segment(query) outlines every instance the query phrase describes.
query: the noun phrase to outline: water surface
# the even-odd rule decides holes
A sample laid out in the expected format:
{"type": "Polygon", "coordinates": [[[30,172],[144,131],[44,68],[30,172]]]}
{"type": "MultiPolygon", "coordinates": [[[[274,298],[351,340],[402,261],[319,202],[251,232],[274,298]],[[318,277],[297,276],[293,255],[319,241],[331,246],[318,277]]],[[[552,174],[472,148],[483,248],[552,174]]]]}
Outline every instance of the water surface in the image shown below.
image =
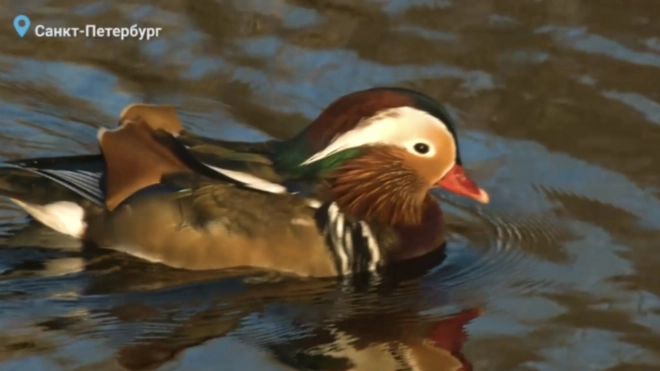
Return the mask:
{"type": "Polygon", "coordinates": [[[660,368],[660,253],[660,150],[660,3],[652,1],[533,0],[335,0],[133,1],[18,0],[0,2],[0,156],[4,159],[94,152],[97,127],[113,126],[123,106],[135,102],[176,104],[188,129],[211,136],[247,140],[289,137],[317,115],[324,106],[345,93],[380,85],[398,85],[418,89],[447,104],[457,122],[464,162],[476,181],[490,192],[492,203],[484,207],[438,192],[450,230],[447,252],[424,277],[399,281],[338,283],[333,280],[293,282],[263,275],[241,278],[185,274],[114,254],[87,257],[74,242],[26,222],[23,213],[4,199],[0,202],[3,245],[0,256],[0,370],[100,370],[141,369],[178,370],[461,370],[524,371],[569,370],[648,371],[660,368]],[[34,24],[75,27],[91,24],[109,27],[138,25],[163,28],[161,37],[148,41],[95,38],[19,38],[11,26],[15,14],[27,14],[34,24]]]}

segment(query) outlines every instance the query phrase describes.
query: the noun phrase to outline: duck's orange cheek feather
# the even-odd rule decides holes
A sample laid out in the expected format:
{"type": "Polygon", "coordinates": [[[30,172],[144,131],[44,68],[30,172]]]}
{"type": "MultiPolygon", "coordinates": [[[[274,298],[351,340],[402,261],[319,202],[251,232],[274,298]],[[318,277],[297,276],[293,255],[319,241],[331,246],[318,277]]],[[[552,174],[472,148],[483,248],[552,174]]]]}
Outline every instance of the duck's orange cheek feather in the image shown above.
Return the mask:
{"type": "Polygon", "coordinates": [[[440,181],[439,180],[435,185],[462,196],[470,198],[482,203],[489,203],[489,196],[487,192],[477,186],[475,182],[468,178],[463,168],[459,165],[455,164],[440,181]]]}

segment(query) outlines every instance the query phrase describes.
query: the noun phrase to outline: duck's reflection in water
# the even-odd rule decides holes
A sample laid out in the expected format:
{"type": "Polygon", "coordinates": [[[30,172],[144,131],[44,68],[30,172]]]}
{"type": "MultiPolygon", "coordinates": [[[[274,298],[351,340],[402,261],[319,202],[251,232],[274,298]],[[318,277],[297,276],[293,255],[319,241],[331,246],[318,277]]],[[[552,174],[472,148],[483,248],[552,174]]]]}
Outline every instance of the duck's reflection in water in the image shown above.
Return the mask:
{"type": "MultiPolygon", "coordinates": [[[[84,309],[85,315],[75,320],[71,318],[51,318],[39,324],[45,331],[62,331],[77,338],[89,336],[105,338],[115,352],[113,362],[128,370],[185,369],[183,364],[205,352],[204,358],[215,357],[214,341],[225,337],[265,352],[265,360],[274,370],[381,371],[467,371],[473,368],[461,351],[466,338],[465,325],[483,312],[473,300],[459,302],[442,287],[442,277],[422,276],[444,259],[444,253],[436,252],[388,272],[386,277],[345,280],[302,280],[283,277],[274,274],[239,271],[209,272],[182,271],[145,263],[118,253],[86,255],[83,273],[88,283],[80,294],[76,310],[84,309]]],[[[224,354],[217,356],[218,369],[227,369],[227,363],[237,364],[224,354]]],[[[236,358],[259,357],[256,353],[236,354],[236,358]]]]}
{"type": "MultiPolygon", "coordinates": [[[[240,280],[227,284],[232,279],[224,279],[223,288],[217,290],[217,280],[205,288],[189,286],[176,290],[187,293],[177,305],[150,305],[148,300],[122,306],[107,313],[123,323],[141,322],[143,331],[139,336],[118,349],[117,360],[125,368],[133,370],[157,369],[165,363],[174,362],[188,349],[201,346],[204,352],[214,352],[208,341],[227,336],[266,350],[269,362],[297,370],[357,371],[361,370],[400,371],[404,370],[465,371],[473,369],[461,350],[466,339],[465,324],[482,313],[480,308],[456,309],[452,313],[432,316],[421,313],[433,308],[433,289],[414,281],[380,282],[356,286],[352,283],[338,283],[334,281],[308,281],[284,280],[277,282],[250,283],[242,292],[227,293],[235,290],[240,280]]],[[[225,361],[218,358],[218,365],[225,361]]]]}
{"type": "MultiPolygon", "coordinates": [[[[465,324],[482,313],[479,308],[468,309],[439,319],[422,319],[409,307],[386,313],[378,313],[377,308],[371,312],[354,313],[341,318],[320,320],[315,324],[295,318],[296,310],[291,311],[290,318],[279,302],[279,315],[276,333],[270,334],[249,334],[239,328],[246,322],[240,319],[244,316],[260,316],[253,306],[249,305],[244,308],[229,308],[223,313],[217,310],[204,311],[174,325],[173,332],[154,340],[137,341],[122,347],[117,354],[117,360],[124,367],[131,370],[157,369],[163,364],[174,361],[184,351],[213,339],[228,335],[238,336],[241,340],[266,349],[271,354],[270,361],[299,370],[357,371],[362,370],[403,371],[467,371],[473,368],[462,352],[462,346],[466,339],[465,324]]],[[[143,307],[132,314],[141,317],[153,309],[143,307]]],[[[148,338],[159,337],[159,333],[141,334],[148,338]]],[[[218,364],[222,364],[223,359],[218,359],[218,364]]]]}
{"type": "Polygon", "coordinates": [[[466,338],[464,325],[480,314],[480,309],[469,309],[445,318],[416,324],[408,323],[412,318],[398,320],[389,315],[383,316],[365,314],[334,323],[325,328],[316,330],[313,336],[297,341],[269,345],[277,361],[289,365],[298,370],[378,370],[397,371],[401,370],[420,371],[467,371],[473,368],[462,352],[462,345],[466,338]]]}

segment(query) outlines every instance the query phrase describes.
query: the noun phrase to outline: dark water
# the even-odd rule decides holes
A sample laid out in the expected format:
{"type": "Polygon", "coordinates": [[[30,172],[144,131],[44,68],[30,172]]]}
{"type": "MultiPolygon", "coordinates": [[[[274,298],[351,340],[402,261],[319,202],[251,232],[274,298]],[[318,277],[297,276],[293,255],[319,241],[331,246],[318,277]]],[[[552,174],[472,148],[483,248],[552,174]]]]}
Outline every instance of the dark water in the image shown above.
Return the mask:
{"type": "Polygon", "coordinates": [[[83,256],[74,242],[34,226],[26,227],[22,212],[2,199],[2,238],[6,247],[0,251],[0,370],[113,370],[122,368],[172,370],[471,370],[580,370],[643,371],[660,369],[660,64],[660,2],[645,0],[473,0],[381,0],[89,1],[7,0],[0,2],[0,155],[4,158],[85,153],[96,149],[96,127],[114,125],[122,108],[131,102],[174,103],[189,129],[212,136],[254,140],[292,135],[340,94],[379,85],[399,85],[417,88],[448,104],[457,121],[464,160],[475,179],[490,192],[492,203],[483,207],[439,193],[451,232],[445,260],[423,278],[358,286],[331,281],[288,282],[261,276],[246,279],[191,275],[145,264],[119,255],[83,256]],[[162,26],[162,37],[148,41],[82,38],[71,39],[19,38],[11,26],[15,14],[26,13],[34,24],[57,26],[162,26]]]}

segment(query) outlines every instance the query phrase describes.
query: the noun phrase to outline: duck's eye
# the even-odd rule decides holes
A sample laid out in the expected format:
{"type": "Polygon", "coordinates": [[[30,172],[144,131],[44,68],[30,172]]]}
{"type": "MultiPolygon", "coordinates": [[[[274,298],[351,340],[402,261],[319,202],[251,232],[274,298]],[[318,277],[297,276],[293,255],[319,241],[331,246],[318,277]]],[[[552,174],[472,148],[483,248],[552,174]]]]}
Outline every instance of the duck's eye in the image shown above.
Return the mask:
{"type": "Polygon", "coordinates": [[[416,143],[413,147],[416,152],[420,154],[426,154],[429,152],[430,148],[426,143],[416,143]]]}

